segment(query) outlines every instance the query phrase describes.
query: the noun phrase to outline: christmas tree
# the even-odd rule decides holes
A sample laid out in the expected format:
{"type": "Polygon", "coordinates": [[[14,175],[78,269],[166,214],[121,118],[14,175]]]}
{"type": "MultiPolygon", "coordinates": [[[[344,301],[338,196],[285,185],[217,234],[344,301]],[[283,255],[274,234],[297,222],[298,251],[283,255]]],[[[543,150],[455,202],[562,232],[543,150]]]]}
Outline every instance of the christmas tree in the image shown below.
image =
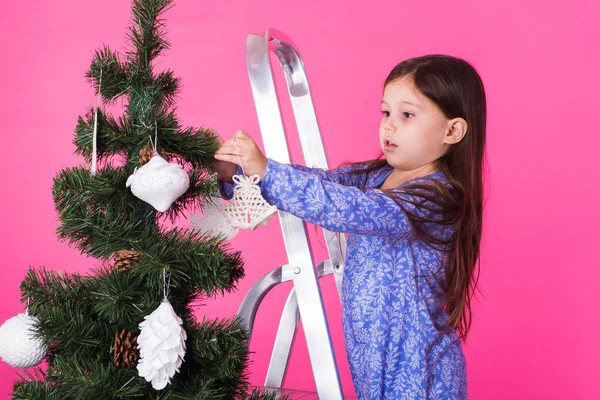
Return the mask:
{"type": "Polygon", "coordinates": [[[87,75],[105,107],[124,98],[124,113],[116,118],[98,107],[91,107],[85,116],[79,118],[75,131],[76,152],[85,158],[87,165],[63,169],[54,178],[53,197],[61,223],[57,230],[58,238],[100,262],[89,274],[64,274],[43,268],[30,268],[21,286],[23,301],[28,301],[28,313],[36,319],[35,334],[48,347],[46,369],[38,368],[27,371],[15,385],[12,399],[217,399],[268,398],[273,396],[255,391],[250,394],[246,370],[248,361],[247,333],[235,318],[195,321],[192,305],[204,296],[223,295],[235,289],[236,283],[244,275],[241,254],[230,249],[220,236],[215,237],[176,227],[172,224],[192,207],[202,207],[210,197],[218,195],[218,188],[210,170],[219,142],[211,129],[182,127],[175,113],[175,102],[180,82],[171,71],[155,72],[152,64],[168,46],[162,14],[172,5],[172,0],[133,0],[133,21],[128,34],[129,50],[123,55],[106,47],[96,51],[87,75]],[[156,159],[186,173],[189,187],[163,212],[137,197],[127,185],[128,178],[156,159]],[[145,336],[146,351],[143,355],[140,324],[156,331],[154,337],[145,336]],[[160,352],[165,341],[173,342],[151,362],[141,367],[143,358],[150,359],[152,351],[160,352]]]}

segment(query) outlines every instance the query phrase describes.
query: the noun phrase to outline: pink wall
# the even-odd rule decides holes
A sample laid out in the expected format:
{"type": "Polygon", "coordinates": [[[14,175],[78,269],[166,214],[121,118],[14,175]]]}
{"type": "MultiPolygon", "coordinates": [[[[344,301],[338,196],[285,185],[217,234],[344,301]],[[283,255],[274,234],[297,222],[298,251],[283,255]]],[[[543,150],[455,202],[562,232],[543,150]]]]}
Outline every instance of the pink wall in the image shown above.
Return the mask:
{"type": "MultiPolygon", "coordinates": [[[[183,80],[178,112],[186,125],[210,125],[227,136],[240,127],[258,137],[258,126],[245,67],[244,46],[246,33],[261,33],[270,26],[289,34],[301,51],[308,70],[330,164],[373,157],[377,152],[378,107],[383,79],[400,59],[438,51],[466,58],[478,68],[487,87],[489,113],[489,175],[480,285],[483,294],[474,304],[474,322],[466,349],[471,399],[600,399],[597,381],[600,350],[597,340],[600,316],[598,300],[600,225],[597,162],[599,145],[597,116],[600,62],[600,5],[590,0],[562,2],[508,0],[491,2],[465,0],[406,2],[386,1],[342,7],[338,0],[307,0],[295,11],[290,3],[262,0],[250,2],[226,0],[218,2],[181,1],[166,15],[172,48],[161,60],[159,68],[172,68],[183,80]]],[[[122,51],[129,17],[128,1],[110,0],[99,3],[67,0],[58,3],[25,0],[0,3],[2,95],[1,99],[2,137],[0,162],[2,267],[0,271],[0,323],[21,311],[18,288],[28,265],[84,272],[96,263],[55,239],[56,218],[51,195],[52,177],[62,168],[81,163],[73,153],[72,134],[77,118],[93,100],[92,91],[83,77],[95,50],[104,43],[122,51]]],[[[213,316],[234,314],[249,286],[266,271],[286,261],[278,223],[274,221],[266,228],[240,234],[231,244],[243,252],[248,273],[236,294],[210,301],[199,312],[213,316]]],[[[253,381],[259,385],[265,375],[269,350],[278,324],[271,316],[281,311],[287,288],[276,290],[266,310],[259,314],[254,348],[253,381]]],[[[339,309],[331,281],[325,283],[325,295],[345,392],[353,392],[341,341],[339,309]]],[[[286,386],[302,389],[313,388],[303,336],[299,336],[286,386]]],[[[17,371],[0,362],[0,399],[8,398],[17,371]]],[[[293,159],[300,162],[298,141],[292,140],[293,159]]],[[[314,234],[318,260],[326,254],[314,234]]]]}

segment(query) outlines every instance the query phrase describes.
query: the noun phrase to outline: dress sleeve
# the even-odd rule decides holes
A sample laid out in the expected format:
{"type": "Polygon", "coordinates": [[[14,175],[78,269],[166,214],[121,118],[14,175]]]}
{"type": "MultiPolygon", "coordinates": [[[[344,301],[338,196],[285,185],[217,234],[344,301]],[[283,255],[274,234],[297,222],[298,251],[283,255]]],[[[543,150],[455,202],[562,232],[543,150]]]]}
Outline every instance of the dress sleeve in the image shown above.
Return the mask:
{"type": "MultiPolygon", "coordinates": [[[[349,174],[350,171],[357,168],[357,165],[348,165],[331,170],[327,170],[320,168],[313,168],[296,164],[286,164],[296,170],[314,175],[325,181],[336,183],[346,186],[359,187],[363,182],[366,177],[366,173],[349,174]]],[[[218,181],[219,190],[222,198],[229,200],[233,197],[234,184],[222,181],[218,181]]],[[[238,165],[236,174],[241,175],[244,173],[238,165]]],[[[257,185],[262,186],[261,181],[257,185]]]]}
{"type": "Polygon", "coordinates": [[[404,211],[388,196],[378,189],[367,189],[363,191],[356,187],[347,186],[324,179],[317,174],[308,173],[297,169],[292,166],[269,159],[261,186],[263,197],[271,204],[304,220],[334,232],[339,232],[375,236],[393,236],[406,233],[412,229],[404,211]]]}
{"type": "MultiPolygon", "coordinates": [[[[220,194],[223,199],[229,200],[233,197],[234,185],[233,183],[218,180],[217,182],[220,194]]],[[[240,166],[236,166],[236,174],[239,175],[244,175],[240,166]]]]}
{"type": "Polygon", "coordinates": [[[366,177],[366,173],[357,173],[351,174],[348,173],[360,167],[360,165],[353,164],[344,166],[331,170],[327,170],[320,168],[313,168],[301,165],[293,164],[287,164],[296,170],[314,175],[325,181],[336,183],[346,186],[359,187],[366,177]]]}

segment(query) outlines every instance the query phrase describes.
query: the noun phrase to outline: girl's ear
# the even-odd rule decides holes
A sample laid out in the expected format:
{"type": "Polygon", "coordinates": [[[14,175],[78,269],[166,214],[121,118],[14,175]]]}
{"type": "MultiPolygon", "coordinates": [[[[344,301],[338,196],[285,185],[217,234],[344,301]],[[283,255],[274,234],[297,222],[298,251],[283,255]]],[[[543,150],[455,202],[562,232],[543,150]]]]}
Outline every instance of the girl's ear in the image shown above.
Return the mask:
{"type": "Polygon", "coordinates": [[[467,132],[468,126],[466,120],[462,118],[455,118],[448,121],[447,125],[446,134],[444,137],[444,144],[454,144],[458,143],[463,139],[467,132]]]}

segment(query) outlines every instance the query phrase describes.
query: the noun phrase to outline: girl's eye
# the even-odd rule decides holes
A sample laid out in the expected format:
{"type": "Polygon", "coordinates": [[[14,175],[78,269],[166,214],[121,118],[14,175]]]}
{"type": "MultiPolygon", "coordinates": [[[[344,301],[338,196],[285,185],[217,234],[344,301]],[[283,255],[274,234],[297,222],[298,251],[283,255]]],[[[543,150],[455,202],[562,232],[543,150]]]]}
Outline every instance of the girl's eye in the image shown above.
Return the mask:
{"type": "Polygon", "coordinates": [[[408,112],[404,112],[402,113],[403,117],[404,117],[408,119],[415,116],[414,115],[414,114],[408,112]]]}
{"type": "Polygon", "coordinates": [[[386,117],[389,117],[390,115],[389,111],[383,111],[382,109],[381,113],[386,117]]]}

